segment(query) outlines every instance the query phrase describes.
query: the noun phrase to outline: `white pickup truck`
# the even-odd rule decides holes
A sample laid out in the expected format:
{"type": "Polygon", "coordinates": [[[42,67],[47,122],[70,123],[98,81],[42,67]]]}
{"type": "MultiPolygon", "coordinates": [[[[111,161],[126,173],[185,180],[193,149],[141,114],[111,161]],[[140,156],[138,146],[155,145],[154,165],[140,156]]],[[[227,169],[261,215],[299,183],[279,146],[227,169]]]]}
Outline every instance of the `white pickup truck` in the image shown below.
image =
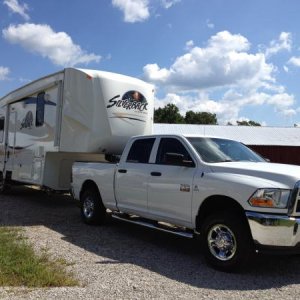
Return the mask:
{"type": "Polygon", "coordinates": [[[134,137],[128,142],[118,163],[76,162],[73,166],[72,192],[75,198],[80,201],[82,219],[88,224],[104,224],[108,213],[116,218],[188,237],[200,234],[206,259],[213,267],[226,271],[232,271],[240,268],[246,264],[253,253],[260,251],[274,251],[279,250],[300,253],[300,233],[299,229],[300,219],[300,167],[296,166],[270,163],[239,142],[220,138],[176,135],[151,135],[134,137]]]}

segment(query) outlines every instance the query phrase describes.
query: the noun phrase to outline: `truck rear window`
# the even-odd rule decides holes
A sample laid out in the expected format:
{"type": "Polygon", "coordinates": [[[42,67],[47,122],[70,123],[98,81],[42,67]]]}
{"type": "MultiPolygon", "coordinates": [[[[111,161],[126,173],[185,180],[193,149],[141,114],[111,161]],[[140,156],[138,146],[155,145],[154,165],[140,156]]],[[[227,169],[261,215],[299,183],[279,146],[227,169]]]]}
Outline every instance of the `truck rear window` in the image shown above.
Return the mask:
{"type": "Polygon", "coordinates": [[[127,158],[127,162],[134,163],[148,163],[153,145],[154,144],[155,138],[144,138],[146,139],[142,139],[134,141],[132,145],[127,158]]]}

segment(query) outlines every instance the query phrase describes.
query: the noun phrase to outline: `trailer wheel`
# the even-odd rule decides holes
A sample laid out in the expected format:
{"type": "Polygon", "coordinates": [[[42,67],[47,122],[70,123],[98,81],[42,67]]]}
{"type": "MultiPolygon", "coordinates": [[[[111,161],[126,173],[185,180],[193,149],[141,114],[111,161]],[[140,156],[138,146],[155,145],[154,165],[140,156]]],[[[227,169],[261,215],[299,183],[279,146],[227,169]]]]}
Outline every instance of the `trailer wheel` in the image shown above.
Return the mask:
{"type": "Polygon", "coordinates": [[[222,271],[229,272],[237,271],[245,267],[250,258],[253,253],[253,246],[249,230],[244,221],[237,213],[218,212],[207,217],[203,224],[201,231],[202,241],[205,257],[208,264],[217,269],[222,271]]]}
{"type": "Polygon", "coordinates": [[[104,224],[106,220],[106,209],[103,204],[102,201],[101,197],[97,189],[93,187],[88,188],[82,192],[82,194],[80,198],[81,204],[81,215],[82,219],[86,224],[93,225],[97,225],[104,224]]]}

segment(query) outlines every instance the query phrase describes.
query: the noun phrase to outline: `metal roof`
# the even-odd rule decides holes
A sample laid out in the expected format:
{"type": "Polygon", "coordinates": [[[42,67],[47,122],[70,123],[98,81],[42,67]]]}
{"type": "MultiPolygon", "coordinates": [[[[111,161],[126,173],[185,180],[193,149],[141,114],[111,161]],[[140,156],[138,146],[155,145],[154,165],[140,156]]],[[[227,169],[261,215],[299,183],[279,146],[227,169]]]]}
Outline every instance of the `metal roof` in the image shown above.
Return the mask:
{"type": "Polygon", "coordinates": [[[247,145],[293,146],[300,146],[300,128],[294,127],[272,127],[250,126],[233,126],[211,125],[201,125],[179,124],[154,124],[153,130],[155,134],[194,134],[204,136],[222,137],[239,141],[247,145]]]}

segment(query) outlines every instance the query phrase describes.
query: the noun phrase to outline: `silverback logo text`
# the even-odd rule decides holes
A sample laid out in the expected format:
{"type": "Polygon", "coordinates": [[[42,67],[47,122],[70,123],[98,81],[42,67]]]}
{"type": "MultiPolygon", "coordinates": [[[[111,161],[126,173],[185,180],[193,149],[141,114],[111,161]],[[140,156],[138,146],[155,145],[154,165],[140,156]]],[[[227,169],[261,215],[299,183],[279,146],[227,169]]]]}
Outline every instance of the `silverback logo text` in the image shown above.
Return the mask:
{"type": "Polygon", "coordinates": [[[122,98],[118,95],[112,98],[108,101],[111,104],[107,105],[107,108],[110,108],[114,106],[119,107],[121,107],[127,110],[134,110],[143,111],[147,110],[148,102],[147,102],[145,97],[140,93],[136,91],[129,91],[124,94],[122,98]]]}

